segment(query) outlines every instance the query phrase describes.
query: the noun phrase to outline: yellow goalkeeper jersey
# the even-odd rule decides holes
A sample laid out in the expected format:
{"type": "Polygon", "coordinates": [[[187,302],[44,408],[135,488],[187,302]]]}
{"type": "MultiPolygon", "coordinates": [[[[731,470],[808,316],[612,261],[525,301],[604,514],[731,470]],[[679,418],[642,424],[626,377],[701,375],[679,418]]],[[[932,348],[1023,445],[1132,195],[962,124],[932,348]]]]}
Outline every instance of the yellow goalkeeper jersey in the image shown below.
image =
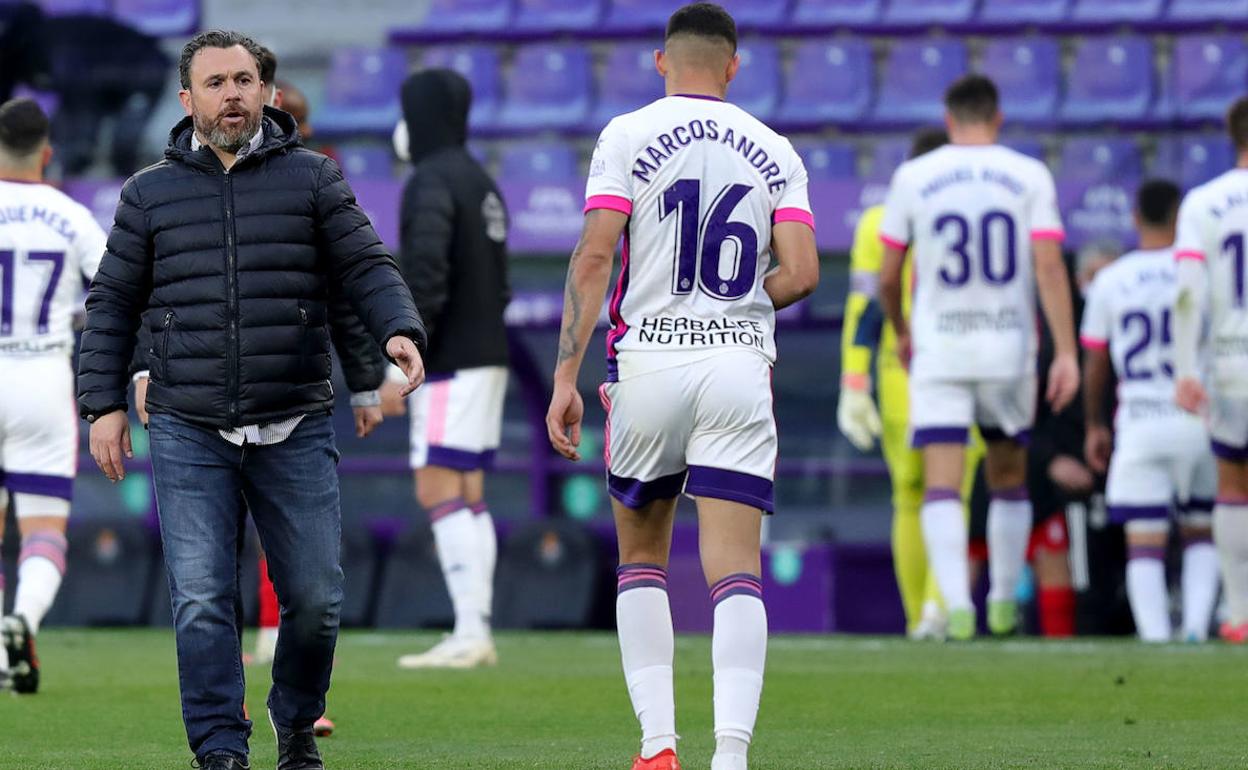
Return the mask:
{"type": "MultiPolygon", "coordinates": [[[[882,309],[879,303],[879,282],[885,248],[879,238],[879,228],[883,213],[883,205],[877,205],[864,211],[857,226],[851,251],[850,276],[850,289],[846,303],[842,337],[842,373],[850,375],[869,375],[872,350],[871,343],[877,334],[871,327],[878,328],[877,367],[881,374],[887,370],[905,371],[897,356],[895,330],[882,316],[882,309]]],[[[912,262],[908,256],[903,269],[903,314],[909,319],[911,308],[912,262]]]]}

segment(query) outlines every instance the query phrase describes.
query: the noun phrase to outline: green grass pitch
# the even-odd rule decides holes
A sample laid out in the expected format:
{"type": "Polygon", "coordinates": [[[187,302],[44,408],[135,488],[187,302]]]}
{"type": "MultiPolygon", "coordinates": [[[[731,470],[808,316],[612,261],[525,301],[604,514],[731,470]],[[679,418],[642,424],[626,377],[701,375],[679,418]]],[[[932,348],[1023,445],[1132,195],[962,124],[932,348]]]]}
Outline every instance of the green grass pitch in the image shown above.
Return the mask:
{"type": "MultiPolygon", "coordinates": [[[[1248,766],[1247,713],[1248,649],[1220,645],[1143,647],[1127,641],[912,643],[894,638],[774,637],[751,766],[755,770],[804,770],[810,768],[1227,768],[1248,766]]],[[[341,637],[329,711],[339,731],[321,743],[330,770],[366,768],[523,768],[628,770],[639,737],[622,680],[614,635],[598,633],[505,633],[499,635],[500,667],[466,672],[399,672],[394,659],[436,641],[434,634],[348,632],[341,637]]],[[[0,769],[186,768],[189,757],[180,721],[172,637],[170,631],[89,631],[50,629],[39,639],[45,684],[38,696],[0,696],[0,769]]],[[[709,639],[681,636],[677,649],[677,699],[682,761],[688,770],[707,769],[712,745],[709,639]]],[[[263,712],[267,669],[249,668],[248,702],[257,720],[252,740],[252,768],[274,768],[274,746],[263,712]]]]}

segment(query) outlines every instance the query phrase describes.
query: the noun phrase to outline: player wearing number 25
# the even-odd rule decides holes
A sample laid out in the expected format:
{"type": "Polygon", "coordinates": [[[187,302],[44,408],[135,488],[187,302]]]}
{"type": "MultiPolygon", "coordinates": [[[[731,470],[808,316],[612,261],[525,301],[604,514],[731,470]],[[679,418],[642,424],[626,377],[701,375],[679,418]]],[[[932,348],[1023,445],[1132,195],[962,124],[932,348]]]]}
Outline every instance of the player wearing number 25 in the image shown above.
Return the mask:
{"type": "Polygon", "coordinates": [[[806,171],[789,141],[723,98],[740,64],[734,20],[718,5],[697,2],[675,12],[668,23],[664,50],[655,53],[656,68],[665,80],[667,96],[639,110],[613,119],[602,132],[590,166],[583,233],[571,260],[548,428],[553,446],[567,458],[577,460],[583,410],[576,379],[610,278],[615,248],[623,237],[622,265],[608,308],[612,325],[607,337],[607,381],[599,392],[607,412],[606,445],[609,484],[619,540],[617,623],[627,684],[642,731],[642,749],[634,769],[678,769],[672,683],[673,630],[665,583],[675,501],[682,492],[697,500],[704,573],[715,605],[713,647],[716,752],[712,770],[744,770],[762,685],[767,632],[760,578],[760,516],[773,510],[773,476],[777,447],[769,377],[775,357],[774,311],[809,295],[819,281],[806,171]]]}
{"type": "MultiPolygon", "coordinates": [[[[65,530],[78,454],[71,358],[73,344],[71,317],[79,304],[84,283],[93,277],[103,255],[105,235],[87,210],[41,180],[51,156],[48,119],[34,101],[22,99],[0,104],[0,365],[4,372],[0,379],[0,535],[10,495],[14,504],[22,540],[14,614],[1,622],[4,647],[0,648],[0,690],[10,682],[18,692],[34,692],[38,686],[38,665],[32,640],[61,583],[66,553],[65,530]]],[[[0,570],[0,606],[4,601],[3,574],[0,570]]]]}
{"type": "Polygon", "coordinates": [[[1016,625],[1015,592],[1025,559],[1033,517],[1025,483],[1027,438],[1036,406],[1037,341],[1034,298],[1037,290],[1056,346],[1046,396],[1057,413],[1072,400],[1079,385],[1070,291],[1059,245],[1063,237],[1053,178],[1044,164],[995,143],[1002,122],[996,86],[986,76],[967,75],[950,86],[944,98],[950,144],[901,165],[891,181],[880,229],[886,252],[881,277],[882,304],[896,332],[898,355],[910,362],[911,444],[923,451],[925,490],[921,519],[929,560],[948,610],[950,638],[966,639],[975,633],[967,566],[967,533],[960,493],[969,427],[977,424],[987,444],[986,476],[991,495],[988,519],[990,584],[988,616],[993,633],[1010,633],[1016,625]],[[901,275],[908,244],[914,261],[914,296],[909,320],[903,313],[901,275]]]}

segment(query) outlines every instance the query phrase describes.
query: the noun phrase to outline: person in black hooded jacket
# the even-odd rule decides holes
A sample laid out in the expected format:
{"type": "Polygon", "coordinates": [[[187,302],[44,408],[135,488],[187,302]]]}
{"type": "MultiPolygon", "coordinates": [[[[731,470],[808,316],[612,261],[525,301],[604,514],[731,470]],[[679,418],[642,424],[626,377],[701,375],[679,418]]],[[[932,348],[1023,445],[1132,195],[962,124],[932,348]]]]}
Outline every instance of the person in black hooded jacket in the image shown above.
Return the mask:
{"type": "Polygon", "coordinates": [[[254,518],[282,610],[281,639],[273,665],[268,711],[278,739],[278,768],[323,769],[312,727],[324,711],[343,597],[337,456],[329,413],[333,405],[327,320],[331,284],[341,291],[387,356],[404,370],[409,391],[423,381],[424,328],[405,283],[332,159],[301,147],[293,117],[264,105],[257,43],[237,32],[200,33],[183,48],[179,68],[186,118],[174,127],[165,160],[132,176],[124,185],[105,253],[89,291],[78,373],[80,413],[91,423],[90,452],[110,480],[124,478],[123,458],[130,455],[126,399],[127,373],[141,316],[152,324],[151,380],[148,395],[150,453],[173,609],[183,716],[191,749],[204,770],[247,770],[251,724],[244,711],[237,564],[246,509],[254,518]]]}
{"type": "Polygon", "coordinates": [[[489,628],[496,545],[494,526],[483,497],[484,476],[499,444],[508,359],[504,311],[509,299],[506,247],[507,218],[501,196],[492,179],[465,148],[471,92],[468,82],[456,72],[434,69],[411,74],[401,87],[404,121],[396,131],[396,150],[415,166],[402,195],[400,266],[431,336],[426,358],[431,385],[411,398],[411,460],[415,471],[417,499],[431,517],[439,557],[455,611],[455,632],[429,652],[400,658],[401,668],[464,667],[494,663],[496,655],[489,628]]]}

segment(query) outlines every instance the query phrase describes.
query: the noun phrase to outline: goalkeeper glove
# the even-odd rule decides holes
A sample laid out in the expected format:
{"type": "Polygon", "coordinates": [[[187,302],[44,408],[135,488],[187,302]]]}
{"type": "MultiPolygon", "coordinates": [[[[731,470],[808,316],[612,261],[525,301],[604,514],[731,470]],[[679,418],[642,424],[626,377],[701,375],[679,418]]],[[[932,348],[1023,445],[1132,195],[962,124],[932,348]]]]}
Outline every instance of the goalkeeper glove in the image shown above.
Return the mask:
{"type": "Polygon", "coordinates": [[[838,428],[859,451],[869,451],[874,447],[875,439],[881,435],[882,427],[880,416],[871,395],[871,384],[870,377],[865,375],[847,375],[842,380],[837,412],[838,428]]]}

